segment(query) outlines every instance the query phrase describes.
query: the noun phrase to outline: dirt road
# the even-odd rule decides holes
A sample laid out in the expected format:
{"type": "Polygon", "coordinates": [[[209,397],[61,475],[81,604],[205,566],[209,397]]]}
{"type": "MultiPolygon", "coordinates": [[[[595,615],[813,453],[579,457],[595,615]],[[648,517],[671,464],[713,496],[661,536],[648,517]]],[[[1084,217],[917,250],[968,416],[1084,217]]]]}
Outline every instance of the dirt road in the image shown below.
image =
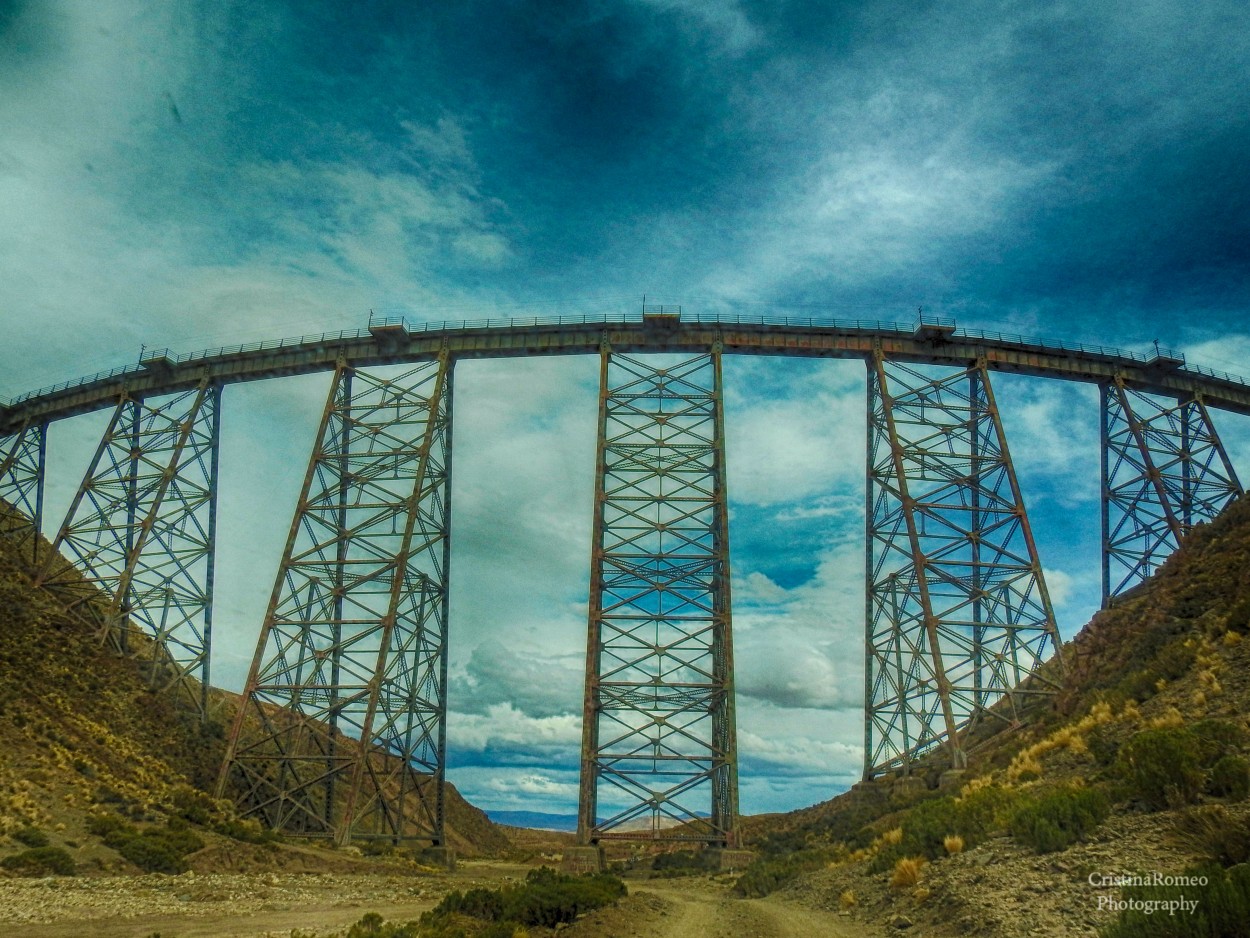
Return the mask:
{"type": "Polygon", "coordinates": [[[630,896],[616,908],[587,915],[564,934],[571,938],[753,938],[866,938],[872,933],[845,917],[800,908],[773,897],[756,900],[737,899],[724,884],[715,884],[700,878],[630,882],[630,896]]]}

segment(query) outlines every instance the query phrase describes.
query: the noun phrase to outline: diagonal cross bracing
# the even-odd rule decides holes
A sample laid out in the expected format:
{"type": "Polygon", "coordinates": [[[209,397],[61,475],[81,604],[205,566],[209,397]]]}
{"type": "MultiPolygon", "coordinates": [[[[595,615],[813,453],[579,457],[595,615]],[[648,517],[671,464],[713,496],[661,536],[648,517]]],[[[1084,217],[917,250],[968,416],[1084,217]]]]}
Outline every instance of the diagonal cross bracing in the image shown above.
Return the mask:
{"type": "Polygon", "coordinates": [[[152,685],[179,689],[203,715],[207,706],[212,615],[216,488],[221,386],[203,381],[198,387],[170,398],[143,401],[122,394],[37,579],[60,598],[67,610],[88,622],[102,638],[123,652],[147,661],[152,685]]]}
{"type": "Polygon", "coordinates": [[[47,423],[25,424],[15,433],[0,440],[0,536],[11,542],[27,557],[34,561],[42,522],[47,423]]]}
{"type": "Polygon", "coordinates": [[[446,355],[388,379],[342,366],[336,371],[245,691],[244,702],[229,739],[218,792],[230,786],[242,809],[277,830],[348,841],[354,838],[419,839],[442,845],[450,501],[451,363],[446,355]]]}
{"type": "Polygon", "coordinates": [[[944,741],[955,767],[964,765],[963,732],[986,716],[1014,721],[1017,693],[1053,690],[1034,673],[1050,649],[1059,647],[1053,612],[984,363],[937,375],[885,359],[879,351],[869,363],[868,396],[865,776],[909,767],[914,756],[944,741]]]}
{"type": "Polygon", "coordinates": [[[1188,397],[1177,402],[1167,401],[1127,388],[1121,378],[1101,387],[1102,456],[1103,604],[1147,579],[1177,547],[1182,537],[1198,522],[1212,519],[1243,490],[1201,397],[1188,397]]]}
{"type": "Polygon", "coordinates": [[[656,364],[613,353],[605,346],[601,351],[601,389],[578,839],[587,844],[614,837],[687,839],[725,845],[734,843],[737,817],[736,737],[734,723],[723,425],[719,350],[656,364]]]}

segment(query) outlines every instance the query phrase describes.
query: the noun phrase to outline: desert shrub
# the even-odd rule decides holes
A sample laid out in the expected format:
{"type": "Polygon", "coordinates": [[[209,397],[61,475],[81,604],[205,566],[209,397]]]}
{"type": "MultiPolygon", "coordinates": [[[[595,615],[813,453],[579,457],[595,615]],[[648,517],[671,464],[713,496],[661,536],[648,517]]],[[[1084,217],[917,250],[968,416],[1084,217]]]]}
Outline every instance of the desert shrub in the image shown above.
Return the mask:
{"type": "Polygon", "coordinates": [[[0,861],[0,867],[18,875],[37,877],[53,875],[72,876],[76,871],[75,863],[69,853],[60,847],[43,846],[29,849],[0,861]]]}
{"type": "Polygon", "coordinates": [[[134,828],[115,815],[99,814],[88,816],[85,825],[88,832],[103,839],[107,843],[109,838],[121,832],[133,832],[134,828]]]}
{"type": "Polygon", "coordinates": [[[274,831],[263,826],[259,821],[252,819],[229,818],[216,822],[212,827],[212,831],[242,842],[258,844],[272,843],[280,839],[279,835],[274,831]]]}
{"type": "Polygon", "coordinates": [[[1081,787],[1065,787],[1050,791],[1036,798],[1031,798],[1018,806],[1011,818],[1009,829],[1014,839],[1038,853],[1052,852],[1064,849],[1083,837],[1106,819],[1110,808],[1107,796],[1101,790],[1081,787]]]}
{"type": "Polygon", "coordinates": [[[1230,798],[1236,800],[1245,800],[1250,793],[1250,760],[1238,755],[1229,754],[1222,757],[1213,765],[1207,787],[1211,794],[1230,798]]]}
{"type": "Polygon", "coordinates": [[[921,856],[932,861],[946,855],[946,838],[954,836],[962,838],[965,847],[972,848],[1005,823],[1015,796],[1005,789],[992,785],[969,793],[960,798],[946,796],[922,802],[912,809],[903,820],[901,839],[896,842],[887,842],[869,865],[869,871],[880,872],[890,868],[900,857],[921,856]]]}
{"type": "Polygon", "coordinates": [[[168,827],[141,830],[112,815],[99,815],[88,818],[87,825],[89,832],[101,837],[104,843],[144,871],[174,874],[185,872],[188,867],[183,857],[202,848],[204,844],[200,837],[183,822],[171,818],[168,827]]]}
{"type": "Polygon", "coordinates": [[[801,850],[787,856],[761,855],[753,861],[736,881],[733,888],[737,895],[747,898],[759,898],[767,895],[801,875],[824,867],[829,863],[845,857],[845,848],[838,846],[801,850]]]}
{"type": "Polygon", "coordinates": [[[1229,610],[1227,620],[1227,627],[1231,630],[1242,632],[1250,631],[1250,595],[1234,604],[1229,610]]]}
{"type": "Polygon", "coordinates": [[[121,841],[114,849],[126,859],[146,872],[155,872],[171,874],[178,874],[186,871],[187,867],[181,855],[168,844],[156,838],[139,835],[121,841]]]}
{"type": "Polygon", "coordinates": [[[1087,748],[1097,764],[1103,767],[1109,767],[1115,763],[1119,752],[1120,744],[1116,736],[1116,731],[1114,727],[1108,724],[1102,724],[1089,730],[1086,737],[1087,748]]]}
{"type": "Polygon", "coordinates": [[[1121,747],[1117,765],[1128,786],[1130,795],[1139,799],[1148,807],[1155,810],[1192,803],[1202,788],[1204,777],[1200,760],[1201,749],[1199,739],[1187,728],[1179,726],[1145,730],[1136,734],[1121,747]]]}
{"type": "Polygon", "coordinates": [[[34,827],[23,827],[12,834],[13,839],[26,846],[32,848],[48,847],[50,841],[46,833],[34,827]]]}
{"type": "Polygon", "coordinates": [[[651,864],[651,870],[663,877],[690,875],[705,872],[710,869],[709,853],[705,851],[678,850],[659,854],[654,858],[651,864]]]}
{"type": "Polygon", "coordinates": [[[1250,861],[1250,823],[1245,818],[1239,819],[1233,817],[1223,805],[1205,805],[1189,810],[1176,819],[1175,829],[1182,843],[1194,853],[1209,861],[1214,861],[1226,867],[1250,861]]]}
{"type": "Polygon", "coordinates": [[[1144,702],[1154,696],[1158,691],[1158,683],[1162,679],[1158,673],[1152,669],[1141,669],[1133,672],[1120,681],[1116,689],[1126,698],[1140,702],[1144,702]]]}
{"type": "Polygon", "coordinates": [[[1250,938],[1250,864],[1240,864],[1227,870],[1215,865],[1191,868],[1184,875],[1192,877],[1206,877],[1207,885],[1124,887],[1120,898],[1139,905],[1119,912],[1117,921],[1099,931],[1101,938],[1250,938]],[[1197,903],[1189,914],[1182,912],[1170,914],[1146,903],[1175,902],[1182,899],[1197,903]]]}
{"type": "Polygon", "coordinates": [[[626,894],[625,886],[619,878],[604,873],[577,877],[558,873],[546,866],[530,872],[524,884],[498,890],[472,889],[465,893],[450,892],[436,908],[422,915],[421,924],[432,929],[449,927],[452,915],[465,915],[485,921],[515,926],[541,926],[549,928],[573,922],[580,913],[612,903],[626,894]]]}
{"type": "Polygon", "coordinates": [[[205,793],[185,785],[180,785],[173,790],[171,800],[172,807],[175,815],[187,821],[202,826],[208,826],[213,820],[216,811],[216,807],[212,798],[205,793]]]}
{"type": "Polygon", "coordinates": [[[1245,731],[1240,725],[1219,719],[1203,719],[1186,727],[1198,741],[1200,762],[1205,766],[1212,765],[1226,754],[1236,751],[1245,741],[1245,731]]]}
{"type": "MultiPolygon", "coordinates": [[[[375,911],[366,914],[346,932],[344,938],[463,938],[464,932],[459,929],[441,929],[434,931],[422,929],[414,922],[404,924],[388,923],[375,911]]],[[[296,938],[293,932],[292,938],[296,938]]]]}

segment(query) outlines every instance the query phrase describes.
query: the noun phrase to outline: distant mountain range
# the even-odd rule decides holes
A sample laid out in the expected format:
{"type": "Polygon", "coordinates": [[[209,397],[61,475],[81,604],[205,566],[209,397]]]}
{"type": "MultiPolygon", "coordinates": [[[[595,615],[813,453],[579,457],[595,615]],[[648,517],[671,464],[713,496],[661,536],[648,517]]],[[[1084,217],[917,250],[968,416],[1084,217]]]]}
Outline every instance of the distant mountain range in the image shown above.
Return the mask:
{"type": "Polygon", "coordinates": [[[556,814],[522,810],[487,810],[487,815],[495,823],[516,827],[567,832],[576,831],[578,819],[576,814],[556,814]]]}

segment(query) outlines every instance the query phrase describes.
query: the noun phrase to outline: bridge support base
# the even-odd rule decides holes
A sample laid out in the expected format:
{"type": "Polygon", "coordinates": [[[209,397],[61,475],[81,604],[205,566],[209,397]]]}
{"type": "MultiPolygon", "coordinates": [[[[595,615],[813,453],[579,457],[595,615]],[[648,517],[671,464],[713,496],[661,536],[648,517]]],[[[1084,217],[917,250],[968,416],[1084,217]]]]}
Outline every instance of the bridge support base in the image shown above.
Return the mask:
{"type": "Polygon", "coordinates": [[[457,866],[457,855],[453,847],[442,846],[430,846],[420,851],[417,857],[418,861],[424,865],[453,872],[457,866]]]}
{"type": "Polygon", "coordinates": [[[590,844],[565,847],[560,870],[565,873],[577,875],[588,873],[598,873],[603,871],[605,867],[604,848],[590,844]]]}
{"type": "Polygon", "coordinates": [[[722,872],[733,872],[742,871],[753,862],[756,856],[754,852],[746,850],[726,848],[708,848],[708,868],[722,872]]]}

